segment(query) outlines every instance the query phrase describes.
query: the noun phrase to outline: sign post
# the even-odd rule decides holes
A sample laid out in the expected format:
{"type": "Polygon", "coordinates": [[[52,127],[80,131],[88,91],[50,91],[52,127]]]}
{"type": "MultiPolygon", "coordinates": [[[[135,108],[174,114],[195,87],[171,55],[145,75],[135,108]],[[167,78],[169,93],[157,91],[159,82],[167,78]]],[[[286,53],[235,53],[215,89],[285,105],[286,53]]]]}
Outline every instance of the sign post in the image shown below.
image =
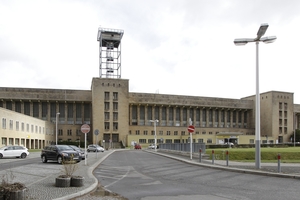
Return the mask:
{"type": "Polygon", "coordinates": [[[190,158],[192,161],[192,141],[193,143],[192,136],[193,131],[194,133],[195,128],[192,124],[191,118],[189,121],[190,121],[190,124],[188,128],[188,132],[190,133],[190,158]]]}
{"type": "MultiPolygon", "coordinates": [[[[94,133],[96,136],[96,145],[98,145],[98,139],[99,131],[97,128],[94,132],[94,133]]],[[[98,158],[98,149],[96,152],[96,158],[98,158]]],[[[96,146],[96,148],[97,148],[97,147],[96,146]]]]}
{"type": "Polygon", "coordinates": [[[81,127],[81,132],[85,134],[85,165],[87,165],[87,161],[86,152],[87,154],[86,147],[86,142],[87,136],[86,136],[88,132],[89,134],[90,128],[91,127],[87,124],[83,124],[81,127]]]}

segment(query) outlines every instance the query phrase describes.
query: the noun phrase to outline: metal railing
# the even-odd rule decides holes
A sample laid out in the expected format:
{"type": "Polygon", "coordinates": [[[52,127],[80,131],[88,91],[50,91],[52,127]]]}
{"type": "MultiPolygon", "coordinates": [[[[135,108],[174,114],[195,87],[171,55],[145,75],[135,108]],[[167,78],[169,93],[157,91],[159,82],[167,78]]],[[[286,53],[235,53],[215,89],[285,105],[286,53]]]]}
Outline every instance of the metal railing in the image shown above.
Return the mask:
{"type": "MultiPolygon", "coordinates": [[[[186,152],[190,152],[190,143],[160,143],[159,146],[160,149],[169,150],[182,151],[186,152]]],[[[192,146],[192,152],[197,153],[199,152],[199,149],[201,149],[203,154],[205,154],[206,146],[206,144],[204,143],[193,143],[192,146]]]]}

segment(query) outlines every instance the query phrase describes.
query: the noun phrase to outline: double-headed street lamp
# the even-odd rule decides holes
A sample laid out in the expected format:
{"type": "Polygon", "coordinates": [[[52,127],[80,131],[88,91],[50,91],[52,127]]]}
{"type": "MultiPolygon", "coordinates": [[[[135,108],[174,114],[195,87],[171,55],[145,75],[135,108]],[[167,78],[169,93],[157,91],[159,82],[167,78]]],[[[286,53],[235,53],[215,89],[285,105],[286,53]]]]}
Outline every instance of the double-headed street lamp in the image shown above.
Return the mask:
{"type": "Polygon", "coordinates": [[[58,131],[58,118],[60,114],[61,113],[56,113],[56,145],[57,145],[58,131]]]}
{"type": "Polygon", "coordinates": [[[269,25],[267,24],[261,24],[261,25],[257,33],[257,37],[255,38],[245,38],[235,39],[234,42],[235,45],[245,45],[249,42],[255,42],[256,44],[256,109],[255,114],[256,112],[255,121],[255,165],[257,169],[261,169],[261,163],[260,165],[261,160],[260,155],[261,157],[260,148],[260,104],[259,83],[259,58],[258,54],[259,50],[259,42],[270,43],[274,42],[277,39],[276,36],[262,37],[265,33],[269,25]]]}
{"type": "Polygon", "coordinates": [[[157,146],[157,142],[156,129],[156,123],[157,123],[160,121],[156,119],[157,120],[151,120],[149,121],[154,123],[154,140],[155,144],[154,145],[155,147],[154,148],[156,152],[157,146]]]}

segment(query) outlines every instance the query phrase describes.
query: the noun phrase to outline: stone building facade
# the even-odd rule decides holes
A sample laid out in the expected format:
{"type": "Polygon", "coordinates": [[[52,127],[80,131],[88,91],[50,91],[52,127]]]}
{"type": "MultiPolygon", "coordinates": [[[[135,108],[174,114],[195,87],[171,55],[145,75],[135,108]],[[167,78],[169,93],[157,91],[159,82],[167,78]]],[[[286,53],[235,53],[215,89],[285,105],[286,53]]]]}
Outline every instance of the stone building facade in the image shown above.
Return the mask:
{"type": "MultiPolygon", "coordinates": [[[[187,128],[191,123],[195,126],[195,131],[192,136],[193,142],[203,142],[209,144],[222,144],[228,142],[240,144],[255,143],[255,95],[239,99],[235,99],[189,96],[129,92],[129,80],[125,79],[99,78],[93,78],[90,90],[39,89],[35,88],[0,88],[0,116],[1,120],[0,133],[2,145],[13,144],[20,144],[33,148],[41,148],[45,145],[52,143],[56,140],[56,115],[58,127],[57,137],[58,141],[83,141],[85,137],[79,128],[84,124],[90,124],[91,130],[87,135],[87,143],[98,143],[108,148],[118,148],[122,146],[130,146],[134,141],[145,146],[154,143],[155,134],[158,143],[185,143],[189,142],[190,135],[187,128]],[[22,121],[30,127],[24,133],[20,129],[22,121]],[[158,120],[154,131],[154,125],[150,120],[158,120]],[[96,129],[100,135],[94,135],[96,129]]],[[[260,94],[261,106],[261,143],[280,143],[289,142],[294,130],[299,126],[298,114],[300,110],[300,105],[293,105],[293,93],[273,91],[260,94]]]]}

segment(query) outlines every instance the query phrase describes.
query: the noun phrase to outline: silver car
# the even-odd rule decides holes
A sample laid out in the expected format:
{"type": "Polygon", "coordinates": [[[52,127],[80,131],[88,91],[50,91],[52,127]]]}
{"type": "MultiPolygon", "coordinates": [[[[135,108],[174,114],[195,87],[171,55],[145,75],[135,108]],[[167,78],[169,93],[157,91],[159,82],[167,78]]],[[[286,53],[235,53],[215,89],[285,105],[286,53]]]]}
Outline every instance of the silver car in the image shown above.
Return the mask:
{"type": "Polygon", "coordinates": [[[88,145],[87,151],[90,152],[90,151],[94,152],[98,151],[96,152],[104,152],[104,148],[98,145],[92,144],[93,145],[88,145]]]}

